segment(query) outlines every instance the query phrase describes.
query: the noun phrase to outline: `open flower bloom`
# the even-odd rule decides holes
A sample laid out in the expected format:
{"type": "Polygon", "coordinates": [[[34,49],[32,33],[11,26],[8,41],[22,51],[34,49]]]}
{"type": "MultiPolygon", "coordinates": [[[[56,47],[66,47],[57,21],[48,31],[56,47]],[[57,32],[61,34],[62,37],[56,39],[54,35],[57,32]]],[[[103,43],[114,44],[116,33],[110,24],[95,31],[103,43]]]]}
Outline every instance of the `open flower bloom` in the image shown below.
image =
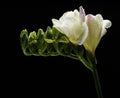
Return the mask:
{"type": "Polygon", "coordinates": [[[111,21],[107,20],[103,20],[103,17],[99,14],[96,15],[96,16],[89,14],[85,16],[85,20],[88,26],[88,31],[89,31],[86,39],[84,43],[83,44],[86,50],[90,52],[94,55],[96,48],[98,45],[101,39],[106,32],[107,30],[105,29],[111,27],[111,21]]]}
{"type": "Polygon", "coordinates": [[[94,55],[96,48],[98,45],[101,39],[106,32],[107,31],[106,29],[110,27],[111,27],[111,21],[107,20],[103,20],[103,17],[99,14],[98,14],[95,16],[91,14],[85,15],[84,9],[83,9],[81,5],[80,7],[80,11],[78,13],[78,10],[71,11],[64,13],[62,17],[58,20],[56,19],[52,19],[53,25],[57,30],[66,35],[73,44],[77,45],[81,45],[83,44],[86,50],[90,52],[94,55]]]}
{"type": "Polygon", "coordinates": [[[84,10],[82,8],[82,6],[80,12],[77,11],[79,10],[69,11],[67,12],[63,14],[63,15],[59,20],[55,19],[52,19],[53,24],[53,28],[54,27],[59,31],[67,36],[72,43],[76,45],[82,45],[86,38],[88,34],[88,28],[86,22],[85,24],[84,14],[84,10]]]}

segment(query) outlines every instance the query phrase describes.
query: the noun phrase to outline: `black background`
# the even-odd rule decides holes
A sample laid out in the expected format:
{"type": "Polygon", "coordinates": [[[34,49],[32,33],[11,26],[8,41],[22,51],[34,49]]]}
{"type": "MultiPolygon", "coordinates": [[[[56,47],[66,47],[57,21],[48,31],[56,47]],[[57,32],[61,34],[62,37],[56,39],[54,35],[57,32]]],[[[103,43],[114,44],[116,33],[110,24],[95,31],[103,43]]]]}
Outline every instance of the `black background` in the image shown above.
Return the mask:
{"type": "Polygon", "coordinates": [[[2,94],[5,96],[11,96],[15,97],[22,96],[31,96],[35,98],[36,96],[41,97],[60,97],[87,98],[85,97],[93,98],[97,98],[93,79],[92,74],[81,62],[71,59],[63,57],[37,57],[31,56],[26,57],[22,52],[20,44],[19,37],[21,30],[26,28],[29,32],[36,31],[41,28],[45,31],[47,26],[52,26],[51,18],[57,18],[61,17],[64,12],[76,9],[78,9],[81,4],[84,8],[87,14],[91,13],[95,15],[99,13],[102,14],[104,19],[108,19],[112,21],[112,27],[107,30],[107,34],[103,37],[96,50],[96,55],[98,62],[97,66],[98,70],[104,98],[114,98],[119,96],[119,56],[119,14],[119,7],[117,2],[110,2],[98,0],[75,0],[71,1],[67,0],[61,1],[48,1],[44,0],[37,3],[32,3],[32,5],[25,3],[13,6],[5,6],[2,8],[0,8],[0,22],[1,26],[0,35],[0,42],[1,62],[0,66],[1,74],[1,80],[2,94]]]}

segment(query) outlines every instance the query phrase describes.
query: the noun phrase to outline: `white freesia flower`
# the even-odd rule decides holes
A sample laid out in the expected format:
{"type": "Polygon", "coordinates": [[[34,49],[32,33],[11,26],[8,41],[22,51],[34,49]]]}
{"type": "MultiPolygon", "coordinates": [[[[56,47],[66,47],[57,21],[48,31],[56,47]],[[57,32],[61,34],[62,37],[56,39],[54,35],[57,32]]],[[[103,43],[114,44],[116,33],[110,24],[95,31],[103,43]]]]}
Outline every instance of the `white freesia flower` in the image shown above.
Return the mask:
{"type": "Polygon", "coordinates": [[[85,20],[88,26],[88,31],[89,29],[88,35],[83,45],[84,45],[85,49],[90,52],[94,54],[95,51],[97,46],[98,46],[99,43],[101,39],[106,32],[107,30],[106,29],[110,27],[111,27],[112,24],[110,20],[103,20],[103,17],[99,14],[96,15],[96,16],[89,14],[85,17],[85,20]]]}
{"type": "Polygon", "coordinates": [[[74,11],[69,11],[63,14],[63,15],[59,20],[55,19],[52,19],[53,25],[57,30],[66,35],[73,44],[78,45],[82,45],[86,38],[88,34],[88,28],[86,23],[85,22],[85,15],[84,10],[81,6],[80,8],[80,12],[77,12],[79,11],[75,9],[74,11]]]}
{"type": "Polygon", "coordinates": [[[95,52],[96,48],[98,45],[100,41],[103,36],[107,31],[106,29],[110,27],[111,27],[112,24],[110,20],[103,20],[103,17],[99,14],[98,14],[95,16],[91,14],[85,15],[84,9],[83,9],[81,5],[80,7],[80,11],[78,13],[78,10],[71,11],[64,13],[62,17],[58,20],[56,19],[52,19],[53,25],[57,30],[66,35],[73,44],[77,45],[81,45],[83,44],[86,50],[92,53],[93,55],[95,52]]]}

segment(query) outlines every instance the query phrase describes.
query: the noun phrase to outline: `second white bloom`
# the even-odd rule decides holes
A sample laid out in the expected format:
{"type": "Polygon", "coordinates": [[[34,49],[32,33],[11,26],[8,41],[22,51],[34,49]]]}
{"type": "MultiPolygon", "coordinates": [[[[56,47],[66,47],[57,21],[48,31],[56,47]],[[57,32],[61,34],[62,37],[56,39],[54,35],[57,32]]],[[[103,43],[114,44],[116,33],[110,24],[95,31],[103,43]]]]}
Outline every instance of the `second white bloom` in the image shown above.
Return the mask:
{"type": "Polygon", "coordinates": [[[84,13],[82,9],[82,7],[80,12],[78,12],[78,10],[71,11],[64,13],[62,17],[58,20],[56,19],[52,19],[53,25],[57,30],[66,35],[73,44],[77,45],[79,45],[77,44],[82,45],[86,38],[88,34],[88,29],[87,25],[84,20],[84,13]]]}

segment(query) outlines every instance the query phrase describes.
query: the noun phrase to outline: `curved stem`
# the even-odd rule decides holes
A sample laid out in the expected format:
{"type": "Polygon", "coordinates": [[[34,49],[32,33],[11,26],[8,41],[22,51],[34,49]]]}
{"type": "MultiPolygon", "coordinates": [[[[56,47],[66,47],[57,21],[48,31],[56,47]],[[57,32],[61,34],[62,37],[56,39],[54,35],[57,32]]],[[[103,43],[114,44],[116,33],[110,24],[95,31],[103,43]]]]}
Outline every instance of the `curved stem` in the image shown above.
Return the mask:
{"type": "Polygon", "coordinates": [[[99,98],[103,98],[102,90],[101,87],[99,78],[97,70],[96,65],[95,66],[94,64],[92,73],[94,80],[96,89],[98,97],[99,98]]]}
{"type": "Polygon", "coordinates": [[[85,60],[82,56],[80,56],[78,57],[81,62],[90,70],[93,71],[93,68],[90,63],[85,60]]]}

